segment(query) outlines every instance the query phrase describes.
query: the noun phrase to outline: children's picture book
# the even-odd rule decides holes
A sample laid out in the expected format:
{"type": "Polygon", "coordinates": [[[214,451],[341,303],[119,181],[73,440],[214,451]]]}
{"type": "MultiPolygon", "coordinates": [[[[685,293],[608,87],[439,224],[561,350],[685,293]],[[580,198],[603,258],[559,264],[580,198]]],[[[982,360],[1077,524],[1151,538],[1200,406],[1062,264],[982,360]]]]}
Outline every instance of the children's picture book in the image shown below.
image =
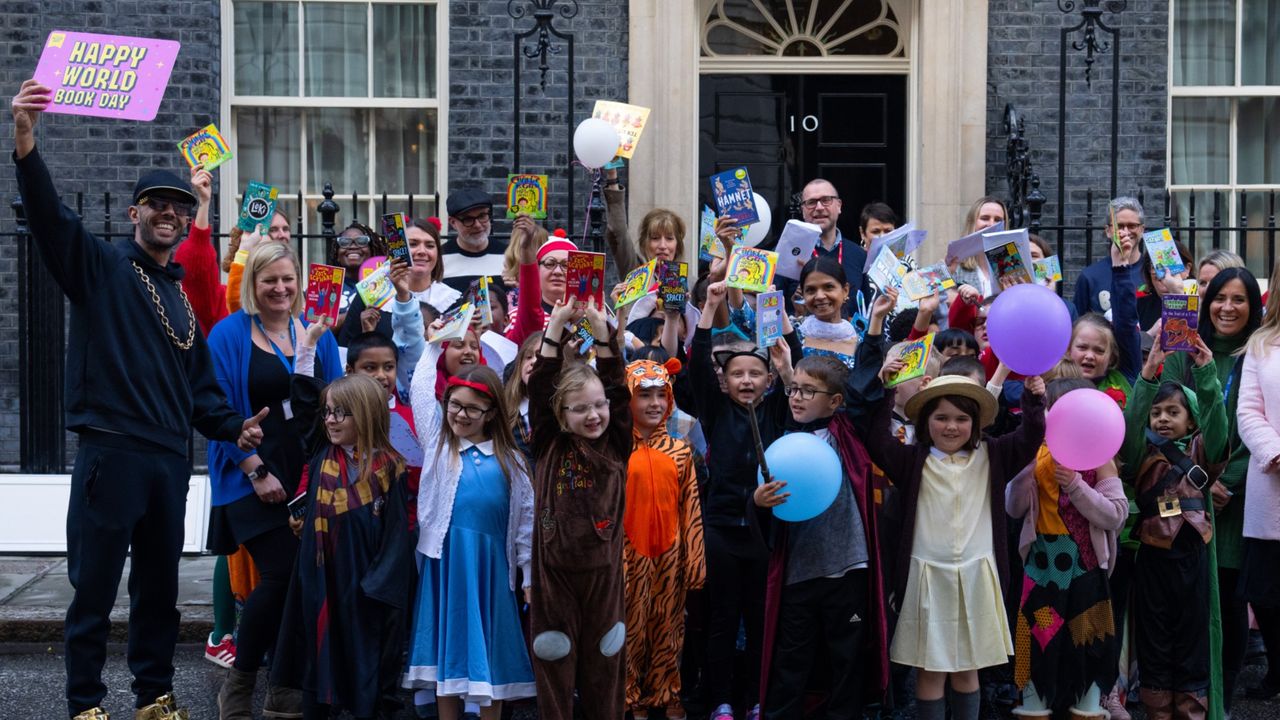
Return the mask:
{"type": "Polygon", "coordinates": [[[714,258],[725,258],[725,252],[715,233],[715,213],[710,207],[703,205],[700,222],[700,242],[699,249],[700,261],[709,262],[714,258]]]}
{"type": "Polygon", "coordinates": [[[409,249],[406,230],[407,226],[407,219],[404,213],[392,213],[382,216],[382,230],[388,249],[388,256],[392,261],[402,260],[412,267],[413,263],[409,249]]]}
{"type": "Polygon", "coordinates": [[[803,265],[811,259],[822,232],[818,225],[795,219],[787,221],[778,240],[776,248],[779,258],[778,274],[798,281],[803,265]]]}
{"type": "Polygon", "coordinates": [[[1029,237],[1026,229],[983,233],[984,251],[990,266],[992,282],[992,295],[998,294],[1002,286],[1013,284],[1033,283],[1029,237]]]}
{"type": "Polygon", "coordinates": [[[547,215],[547,201],[548,175],[524,174],[510,174],[508,177],[506,217],[511,220],[521,214],[526,214],[535,219],[545,219],[547,215]]]}
{"type": "Polygon", "coordinates": [[[688,264],[684,262],[670,261],[657,261],[655,267],[655,278],[658,284],[658,299],[664,309],[683,312],[687,303],[688,293],[688,264]]]}
{"type": "Polygon", "coordinates": [[[782,291],[772,291],[760,294],[757,298],[756,313],[756,334],[757,346],[762,348],[772,347],[783,335],[783,313],[786,311],[782,291]]]}
{"type": "Polygon", "coordinates": [[[1183,281],[1183,294],[1192,295],[1197,295],[1199,292],[1199,286],[1198,281],[1194,278],[1188,278],[1183,281]]]}
{"type": "Polygon", "coordinates": [[[955,282],[947,270],[945,263],[939,262],[909,272],[903,277],[902,288],[910,299],[916,301],[955,286],[955,282]]]}
{"type": "Polygon", "coordinates": [[[884,384],[885,388],[893,387],[910,380],[924,376],[929,355],[932,351],[935,334],[931,333],[910,343],[902,349],[899,359],[903,362],[903,368],[889,378],[884,384]]]}
{"type": "Polygon", "coordinates": [[[619,136],[620,145],[616,156],[630,160],[650,114],[650,108],[613,101],[597,100],[594,106],[592,117],[602,119],[612,126],[619,136]]]}
{"type": "Polygon", "coordinates": [[[388,262],[387,256],[373,256],[363,262],[359,268],[358,273],[357,281],[366,278],[376,270],[380,266],[388,262]]]}
{"type": "Polygon", "coordinates": [[[356,283],[356,290],[367,308],[374,308],[381,309],[388,305],[395,295],[395,289],[390,279],[390,263],[383,262],[368,275],[356,283]]]}
{"type": "Polygon", "coordinates": [[[481,275],[473,284],[470,294],[470,301],[476,309],[475,317],[483,327],[489,327],[493,325],[493,319],[490,290],[490,276],[481,275]]]}
{"type": "Polygon", "coordinates": [[[1198,334],[1199,296],[1195,294],[1187,295],[1177,295],[1167,294],[1162,297],[1162,318],[1160,335],[1161,347],[1167,352],[1196,350],[1198,334]]]}
{"type": "Polygon", "coordinates": [[[1037,280],[1043,282],[1057,282],[1062,280],[1060,260],[1059,256],[1054,255],[1033,262],[1033,268],[1034,274],[1037,280]]]}
{"type": "Polygon", "coordinates": [[[605,266],[605,254],[582,251],[572,251],[568,253],[566,276],[566,302],[575,303],[581,307],[592,301],[603,307],[605,266]]]}
{"type": "Polygon", "coordinates": [[[869,270],[881,249],[887,246],[898,260],[906,260],[908,255],[913,252],[923,243],[927,236],[927,232],[922,230],[916,230],[911,222],[878,237],[873,238],[868,249],[868,256],[864,266],[864,272],[869,270]]]}
{"type": "Polygon", "coordinates": [[[740,228],[758,222],[760,218],[755,204],[754,193],[746,167],[739,167],[711,176],[713,196],[719,215],[729,217],[735,220],[740,228]]]}
{"type": "Polygon", "coordinates": [[[1157,277],[1163,277],[1164,273],[1179,274],[1187,270],[1169,228],[1145,232],[1142,238],[1152,263],[1153,268],[1157,277]],[[1166,272],[1161,272],[1158,268],[1162,268],[1166,272]]]}
{"type": "Polygon", "coordinates": [[[992,226],[971,233],[948,244],[944,261],[949,266],[969,258],[982,255],[984,251],[983,240],[983,235],[1003,231],[1005,224],[1001,221],[992,226]]]}
{"type": "Polygon", "coordinates": [[[274,213],[278,195],[278,189],[267,184],[251,181],[246,188],[243,199],[238,225],[244,232],[253,232],[258,225],[262,225],[264,232],[267,228],[274,213]]]}
{"type": "Polygon", "coordinates": [[[194,133],[178,143],[178,149],[191,168],[201,165],[205,171],[211,171],[234,157],[231,148],[213,123],[194,133]]]}
{"type": "MultiPolygon", "coordinates": [[[[586,355],[595,344],[595,339],[591,328],[589,319],[584,316],[577,321],[566,326],[567,332],[572,336],[576,337],[580,342],[578,349],[578,355],[586,355]]],[[[574,339],[570,337],[568,339],[574,339]]]]}
{"type": "Polygon", "coordinates": [[[345,268],[313,263],[309,267],[304,314],[307,323],[321,322],[329,327],[333,327],[337,321],[345,274],[345,268]]]}
{"type": "Polygon", "coordinates": [[[730,256],[726,277],[726,285],[749,292],[760,293],[768,291],[773,282],[777,264],[777,253],[748,246],[736,246],[730,256]]]}
{"type": "Polygon", "coordinates": [[[907,266],[899,259],[887,245],[881,245],[879,251],[866,272],[877,288],[883,291],[891,287],[896,288],[900,287],[908,270],[907,266]]]}
{"type": "Polygon", "coordinates": [[[620,308],[648,295],[657,289],[657,281],[655,275],[656,260],[652,260],[628,272],[622,281],[624,288],[614,308],[620,308]]]}
{"type": "Polygon", "coordinates": [[[472,322],[475,311],[475,306],[468,302],[465,302],[452,312],[444,316],[444,326],[428,337],[428,342],[433,344],[451,340],[460,340],[464,338],[472,322]]]}

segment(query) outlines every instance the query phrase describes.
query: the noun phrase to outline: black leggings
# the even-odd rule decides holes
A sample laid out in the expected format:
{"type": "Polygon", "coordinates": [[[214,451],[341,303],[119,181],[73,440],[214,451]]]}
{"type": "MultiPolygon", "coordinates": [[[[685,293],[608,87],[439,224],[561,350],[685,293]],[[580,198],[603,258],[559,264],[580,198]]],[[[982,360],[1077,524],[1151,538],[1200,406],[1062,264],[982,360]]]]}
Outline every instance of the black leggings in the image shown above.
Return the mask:
{"type": "Polygon", "coordinates": [[[1219,591],[1223,637],[1223,702],[1225,710],[1230,710],[1231,700],[1246,651],[1249,636],[1247,603],[1238,597],[1239,569],[1219,567],[1218,571],[1219,591]]]}
{"type": "Polygon", "coordinates": [[[299,544],[298,540],[287,526],[280,526],[243,542],[260,574],[260,581],[246,600],[240,621],[235,669],[244,672],[257,672],[266,653],[274,647],[278,633],[288,588],[292,575],[299,544]]]}
{"type": "Polygon", "coordinates": [[[709,625],[706,661],[706,699],[713,707],[723,703],[734,703],[734,658],[739,627],[744,624],[746,631],[746,677],[738,678],[738,689],[746,695],[748,706],[755,705],[759,697],[764,606],[769,557],[759,550],[747,527],[727,527],[707,526],[704,530],[707,576],[706,587],[714,589],[708,595],[709,625]]]}

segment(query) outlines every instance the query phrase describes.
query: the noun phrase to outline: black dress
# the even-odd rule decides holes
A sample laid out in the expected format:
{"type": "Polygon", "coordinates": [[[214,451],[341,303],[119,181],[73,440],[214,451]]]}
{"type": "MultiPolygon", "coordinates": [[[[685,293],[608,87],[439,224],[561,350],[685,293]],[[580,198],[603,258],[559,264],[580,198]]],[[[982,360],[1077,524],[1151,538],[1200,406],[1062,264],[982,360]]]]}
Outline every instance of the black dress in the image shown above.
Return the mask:
{"type": "MultiPolygon", "coordinates": [[[[286,418],[284,403],[290,396],[291,372],[277,355],[253,344],[248,371],[249,400],[253,408],[269,407],[270,411],[261,424],[263,439],[257,453],[269,470],[280,482],[288,498],[294,498],[306,459],[304,443],[305,429],[294,418],[286,418]]],[[[248,540],[278,527],[287,526],[289,514],[285,503],[271,504],[262,502],[254,491],[246,496],[225,505],[211,507],[208,549],[215,554],[230,554],[248,540]]]]}

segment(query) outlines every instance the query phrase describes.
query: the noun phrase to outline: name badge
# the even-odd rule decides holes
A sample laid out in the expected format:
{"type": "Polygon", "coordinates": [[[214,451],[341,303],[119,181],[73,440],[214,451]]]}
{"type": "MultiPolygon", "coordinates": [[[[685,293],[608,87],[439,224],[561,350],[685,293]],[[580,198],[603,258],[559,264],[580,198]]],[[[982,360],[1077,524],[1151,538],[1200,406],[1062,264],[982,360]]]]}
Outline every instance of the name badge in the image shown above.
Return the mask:
{"type": "Polygon", "coordinates": [[[283,415],[285,420],[291,420],[294,416],[291,405],[291,400],[287,399],[282,402],[282,407],[283,415]]]}

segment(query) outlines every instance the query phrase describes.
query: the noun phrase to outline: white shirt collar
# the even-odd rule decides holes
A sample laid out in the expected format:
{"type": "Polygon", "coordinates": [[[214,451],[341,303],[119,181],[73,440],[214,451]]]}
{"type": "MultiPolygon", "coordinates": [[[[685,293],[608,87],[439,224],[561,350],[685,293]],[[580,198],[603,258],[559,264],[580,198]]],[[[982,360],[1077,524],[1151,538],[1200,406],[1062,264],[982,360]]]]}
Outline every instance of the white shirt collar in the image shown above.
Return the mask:
{"type": "Polygon", "coordinates": [[[964,450],[960,450],[954,453],[950,454],[943,452],[935,446],[930,446],[930,455],[944,461],[965,462],[970,455],[970,451],[964,450]]]}
{"type": "Polygon", "coordinates": [[[486,456],[492,456],[494,453],[493,443],[492,439],[484,441],[480,443],[474,443],[469,440],[463,439],[460,444],[460,451],[464,452],[473,447],[486,456]]]}

